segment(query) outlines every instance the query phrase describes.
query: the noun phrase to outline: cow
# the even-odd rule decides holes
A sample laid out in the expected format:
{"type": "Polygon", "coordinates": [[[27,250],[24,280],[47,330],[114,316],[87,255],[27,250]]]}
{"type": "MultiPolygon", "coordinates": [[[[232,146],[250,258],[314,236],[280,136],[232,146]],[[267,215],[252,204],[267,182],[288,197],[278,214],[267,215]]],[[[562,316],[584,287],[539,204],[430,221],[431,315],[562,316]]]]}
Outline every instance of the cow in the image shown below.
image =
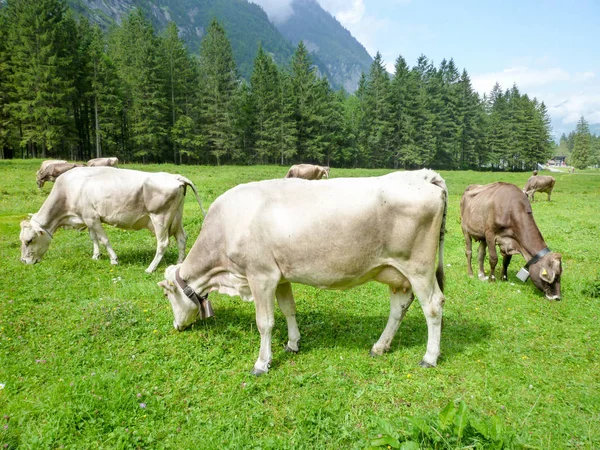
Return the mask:
{"type": "Polygon", "coordinates": [[[519,187],[509,183],[497,182],[486,185],[469,185],[460,200],[461,225],[465,240],[468,271],[469,276],[474,276],[471,265],[472,247],[472,239],[480,243],[478,252],[479,278],[485,281],[484,263],[486,248],[489,252],[490,271],[489,280],[495,281],[495,270],[498,260],[496,245],[499,247],[503,260],[501,279],[507,281],[507,269],[513,254],[521,254],[527,263],[517,276],[524,282],[530,276],[535,286],[542,291],[549,300],[561,300],[560,281],[562,272],[561,253],[550,252],[534,219],[530,203],[519,187]]]}
{"type": "Polygon", "coordinates": [[[523,191],[532,202],[534,201],[534,196],[535,192],[546,192],[548,196],[548,201],[550,201],[551,194],[555,183],[555,178],[551,176],[535,175],[529,178],[523,190],[523,191]]]}
{"type": "Polygon", "coordinates": [[[76,167],[84,167],[84,164],[72,163],[68,163],[58,163],[50,164],[46,165],[43,169],[39,170],[36,175],[36,182],[39,189],[43,187],[46,182],[55,182],[58,177],[68,171],[76,167]]]}
{"type": "Polygon", "coordinates": [[[87,166],[90,167],[109,166],[113,166],[111,167],[117,166],[118,162],[118,158],[116,157],[106,157],[104,158],[98,158],[92,159],[87,162],[87,166]]]}
{"type": "Polygon", "coordinates": [[[293,165],[289,170],[285,178],[301,178],[309,180],[318,180],[324,177],[327,178],[329,177],[330,166],[323,166],[308,164],[299,164],[297,165],[293,165]]]}
{"type": "Polygon", "coordinates": [[[209,292],[215,291],[255,302],[257,326],[261,337],[260,352],[252,371],[256,376],[267,372],[271,359],[271,333],[274,323],[274,298],[287,319],[288,333],[287,351],[297,352],[300,335],[295,317],[296,308],[291,286],[292,282],[328,289],[344,290],[373,280],[390,286],[390,315],[384,331],[371,350],[371,356],[380,355],[388,350],[401,321],[416,295],[422,307],[428,327],[427,349],[420,366],[435,367],[440,351],[441,325],[444,300],[443,289],[443,255],[447,194],[446,182],[434,171],[424,169],[416,172],[397,172],[374,178],[341,178],[317,181],[275,179],[239,185],[220,196],[209,208],[198,238],[183,263],[167,267],[164,280],[158,283],[171,304],[174,316],[173,326],[180,331],[191,325],[210,308],[206,298],[209,292]],[[436,269],[436,253],[439,261],[436,269]]]}
{"type": "Polygon", "coordinates": [[[185,256],[186,235],[182,225],[182,217],[185,191],[186,185],[191,187],[201,208],[202,204],[194,184],[184,176],[165,173],[150,173],[139,171],[104,167],[86,168],[73,168],[58,178],[50,194],[37,213],[33,214],[30,219],[21,222],[21,261],[27,264],[34,264],[41,261],[49,246],[55,231],[61,227],[81,229],[87,228],[93,244],[93,259],[98,259],[100,255],[99,241],[105,246],[112,264],[118,264],[117,257],[101,224],[107,223],[123,229],[148,229],[156,235],[157,247],[155,257],[145,272],[152,273],[161,260],[168,244],[170,236],[175,236],[179,251],[178,261],[182,262],[185,256]]]}
{"type": "Polygon", "coordinates": [[[53,164],[66,163],[69,161],[65,160],[46,160],[42,162],[39,170],[37,171],[39,172],[43,171],[48,165],[53,164]]]}

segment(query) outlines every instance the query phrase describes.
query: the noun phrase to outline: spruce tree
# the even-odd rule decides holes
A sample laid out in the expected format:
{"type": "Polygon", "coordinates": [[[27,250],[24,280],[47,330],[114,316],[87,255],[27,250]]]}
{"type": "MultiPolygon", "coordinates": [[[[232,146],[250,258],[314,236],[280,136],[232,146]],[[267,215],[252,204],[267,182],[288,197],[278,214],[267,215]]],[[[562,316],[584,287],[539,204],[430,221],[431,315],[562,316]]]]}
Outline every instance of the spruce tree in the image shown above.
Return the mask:
{"type": "Polygon", "coordinates": [[[72,56],[69,52],[69,40],[74,37],[68,34],[67,7],[63,0],[8,0],[6,8],[6,48],[10,49],[8,61],[11,69],[7,77],[7,87],[9,95],[6,107],[11,119],[21,130],[20,140],[22,146],[28,146],[32,156],[36,156],[38,149],[41,157],[47,157],[47,150],[56,155],[55,149],[72,136],[71,119],[69,115],[70,102],[73,91],[73,82],[69,72],[72,56]]]}
{"type": "Polygon", "coordinates": [[[300,41],[292,58],[292,67],[291,80],[295,109],[297,136],[297,156],[300,161],[320,162],[315,159],[316,148],[314,144],[319,126],[319,122],[321,118],[317,115],[318,111],[317,74],[304,43],[300,41]]]}
{"type": "Polygon", "coordinates": [[[166,79],[161,58],[158,39],[150,22],[145,19],[141,10],[136,9],[126,17],[120,28],[116,30],[115,43],[112,56],[115,62],[119,76],[124,85],[126,122],[133,150],[133,156],[144,161],[149,159],[156,161],[162,160],[162,154],[167,135],[168,125],[167,113],[168,109],[166,79]]]}
{"type": "Polygon", "coordinates": [[[389,76],[384,66],[381,54],[378,52],[371,66],[367,81],[364,99],[364,105],[366,121],[366,142],[367,146],[366,150],[370,161],[369,167],[382,167],[389,166],[393,158],[392,153],[392,142],[393,120],[391,108],[391,101],[392,97],[391,93],[389,76]]]}
{"type": "Polygon", "coordinates": [[[278,148],[278,137],[277,133],[280,104],[279,98],[280,94],[278,71],[276,66],[271,57],[263,51],[260,45],[254,62],[254,66],[251,78],[251,94],[254,110],[255,140],[256,162],[264,164],[277,159],[279,155],[278,148]]]}
{"type": "Polygon", "coordinates": [[[286,161],[293,159],[297,152],[297,146],[298,134],[296,118],[296,104],[294,94],[294,90],[291,75],[284,71],[279,71],[279,93],[278,97],[279,105],[278,109],[279,113],[276,130],[278,150],[281,165],[284,165],[286,161]]]}
{"type": "Polygon", "coordinates": [[[169,144],[172,149],[172,157],[175,164],[181,163],[182,153],[193,154],[197,152],[199,145],[203,142],[198,126],[192,126],[199,120],[197,108],[197,94],[198,78],[194,62],[188,53],[179,35],[179,30],[174,22],[169,22],[164,34],[160,40],[162,51],[162,59],[166,76],[168,103],[170,123],[169,132],[169,144]]]}
{"type": "Polygon", "coordinates": [[[574,138],[574,145],[572,155],[572,165],[579,169],[583,169],[592,163],[593,159],[592,148],[592,141],[588,123],[582,115],[576,126],[574,138]]]}
{"type": "Polygon", "coordinates": [[[203,134],[206,140],[206,149],[215,158],[218,165],[223,159],[233,153],[236,143],[234,130],[234,113],[235,97],[238,93],[238,79],[237,70],[230,43],[223,28],[216,19],[213,19],[201,43],[200,54],[199,75],[202,115],[203,134]]]}

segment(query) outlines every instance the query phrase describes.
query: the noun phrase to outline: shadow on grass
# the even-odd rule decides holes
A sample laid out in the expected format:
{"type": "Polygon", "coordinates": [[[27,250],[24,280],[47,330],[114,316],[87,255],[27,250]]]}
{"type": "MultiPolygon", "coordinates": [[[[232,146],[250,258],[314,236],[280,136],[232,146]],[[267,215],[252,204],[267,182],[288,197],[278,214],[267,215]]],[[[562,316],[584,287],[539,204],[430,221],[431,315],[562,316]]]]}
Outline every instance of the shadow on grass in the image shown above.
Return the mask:
{"type": "MultiPolygon", "coordinates": [[[[362,314],[354,310],[335,310],[329,305],[320,311],[304,311],[298,307],[297,320],[301,336],[300,352],[305,353],[324,348],[339,348],[362,349],[368,353],[383,331],[387,322],[389,312],[362,314]]],[[[463,352],[467,347],[478,345],[489,338],[492,324],[477,318],[472,319],[444,317],[442,333],[442,355],[446,359],[463,352]]],[[[235,307],[219,307],[215,308],[216,320],[207,322],[219,339],[235,346],[236,340],[242,345],[247,344],[242,334],[247,334],[250,325],[258,345],[259,333],[255,326],[254,306],[246,304],[239,308],[235,307]]],[[[413,347],[422,347],[424,354],[427,342],[427,323],[418,305],[413,305],[402,322],[391,346],[391,353],[413,347]]],[[[275,315],[275,325],[273,331],[273,352],[277,351],[276,345],[287,343],[287,329],[286,320],[278,310],[275,315]]],[[[195,326],[186,331],[195,333],[195,326]]]]}

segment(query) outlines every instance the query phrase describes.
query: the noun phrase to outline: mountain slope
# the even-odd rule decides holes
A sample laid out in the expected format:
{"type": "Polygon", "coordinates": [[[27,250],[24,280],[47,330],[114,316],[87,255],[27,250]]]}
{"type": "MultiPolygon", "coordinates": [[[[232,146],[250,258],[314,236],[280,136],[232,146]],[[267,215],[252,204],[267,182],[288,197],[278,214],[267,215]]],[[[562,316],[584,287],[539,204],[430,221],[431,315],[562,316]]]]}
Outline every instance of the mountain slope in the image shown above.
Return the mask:
{"type": "Polygon", "coordinates": [[[215,17],[222,23],[231,42],[235,58],[242,76],[249,80],[259,43],[272,56],[278,65],[288,65],[299,41],[303,40],[310,52],[314,63],[336,89],[342,87],[351,92],[356,89],[361,73],[368,71],[372,60],[362,45],[314,0],[293,0],[294,13],[286,22],[274,25],[260,6],[245,0],[67,0],[69,5],[79,14],[86,16],[107,30],[112,23],[117,23],[134,8],[140,8],[151,21],[159,33],[164,29],[169,21],[174,21],[180,29],[180,35],[186,43],[190,52],[198,54],[200,42],[210,21],[215,17]]]}
{"type": "Polygon", "coordinates": [[[309,51],[317,56],[325,65],[325,72],[334,86],[342,86],[348,91],[352,92],[357,88],[361,73],[368,72],[373,60],[363,46],[332,16],[319,5],[316,0],[294,0],[292,6],[294,13],[284,22],[276,25],[279,31],[296,46],[301,39],[309,51]]]}

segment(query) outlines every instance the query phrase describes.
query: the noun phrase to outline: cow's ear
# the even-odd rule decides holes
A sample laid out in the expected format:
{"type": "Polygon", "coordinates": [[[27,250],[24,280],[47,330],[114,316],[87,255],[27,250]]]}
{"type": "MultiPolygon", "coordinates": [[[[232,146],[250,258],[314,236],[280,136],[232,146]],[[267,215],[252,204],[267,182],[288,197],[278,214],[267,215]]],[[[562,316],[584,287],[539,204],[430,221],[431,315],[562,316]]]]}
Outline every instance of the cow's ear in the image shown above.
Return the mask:
{"type": "Polygon", "coordinates": [[[550,268],[543,266],[540,272],[540,278],[544,281],[550,284],[554,281],[555,277],[555,271],[550,268]]]}
{"type": "Polygon", "coordinates": [[[170,292],[174,292],[175,290],[175,286],[173,282],[169,280],[163,280],[158,283],[157,282],[158,286],[170,292]]]}

